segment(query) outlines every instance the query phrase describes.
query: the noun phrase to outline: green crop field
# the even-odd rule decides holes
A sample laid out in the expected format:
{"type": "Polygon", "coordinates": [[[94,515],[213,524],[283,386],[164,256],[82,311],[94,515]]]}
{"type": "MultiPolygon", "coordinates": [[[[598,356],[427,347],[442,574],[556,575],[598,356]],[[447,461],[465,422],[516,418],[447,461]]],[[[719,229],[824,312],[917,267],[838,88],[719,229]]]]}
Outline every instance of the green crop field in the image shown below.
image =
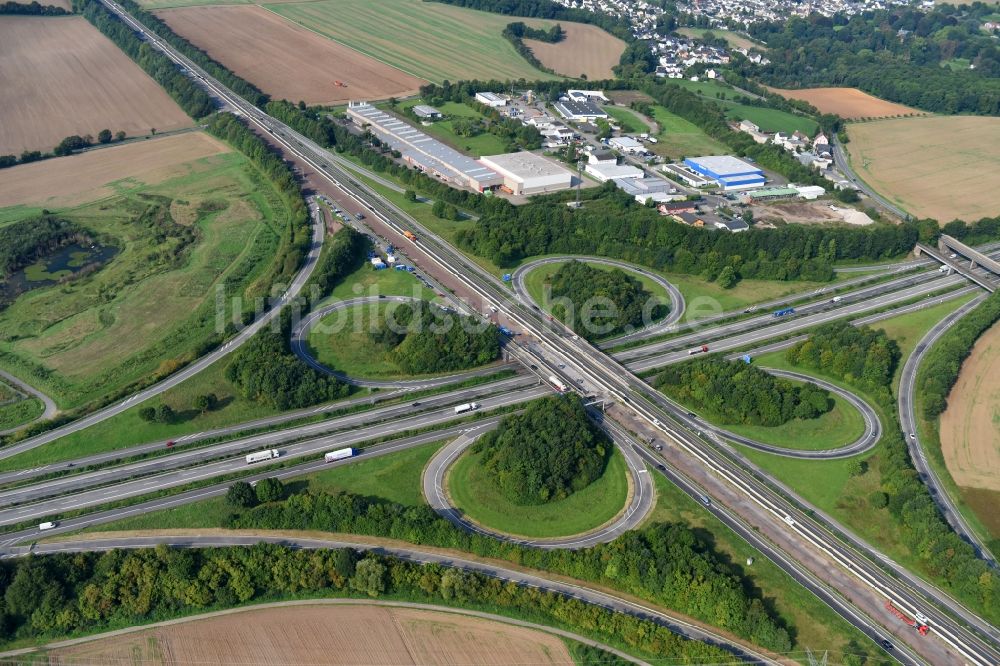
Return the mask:
{"type": "Polygon", "coordinates": [[[615,448],[604,474],[588,486],[564,499],[540,505],[516,505],[505,498],[484,475],[484,471],[479,462],[482,455],[468,452],[461,456],[448,473],[447,480],[448,491],[455,505],[469,518],[489,528],[503,532],[528,537],[558,537],[579,534],[599,527],[612,519],[624,509],[628,491],[627,471],[624,457],[615,448]]]}
{"type": "Polygon", "coordinates": [[[165,374],[196,356],[199,347],[216,332],[216,287],[225,283],[228,308],[233,297],[253,297],[264,294],[269,285],[256,284],[275,256],[288,225],[288,213],[274,188],[240,154],[233,152],[201,160],[197,169],[148,188],[128,180],[116,195],[53,213],[74,221],[121,251],[100,270],[68,283],[42,287],[26,292],[0,314],[0,365],[37,386],[65,409],[96,401],[135,382],[157,374],[165,374]],[[181,250],[163,236],[184,228],[195,229],[194,240],[181,250]]]}
{"type": "MultiPolygon", "coordinates": [[[[315,2],[270,4],[267,8],[316,32],[411,74],[434,82],[476,79],[524,79],[533,80],[558,78],[533,68],[501,34],[506,25],[512,21],[510,17],[418,0],[320,0],[315,2]]],[[[551,22],[519,18],[529,25],[548,27],[551,22]]]]}
{"type": "Polygon", "coordinates": [[[660,126],[660,131],[657,135],[658,142],[651,147],[656,153],[675,160],[685,157],[729,153],[728,147],[705,134],[701,129],[689,121],[676,115],[659,105],[653,105],[653,117],[660,126]]]}

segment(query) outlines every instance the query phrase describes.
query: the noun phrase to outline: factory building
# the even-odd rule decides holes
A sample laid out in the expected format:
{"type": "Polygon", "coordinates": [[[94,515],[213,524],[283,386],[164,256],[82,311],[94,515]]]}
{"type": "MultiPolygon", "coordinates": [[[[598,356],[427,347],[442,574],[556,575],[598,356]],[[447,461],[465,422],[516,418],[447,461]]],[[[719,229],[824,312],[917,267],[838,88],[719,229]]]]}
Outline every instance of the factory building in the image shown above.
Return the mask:
{"type": "Polygon", "coordinates": [[[497,108],[506,106],[508,102],[507,98],[492,92],[477,92],[475,95],[475,100],[489,107],[497,108]]]}
{"type": "Polygon", "coordinates": [[[732,156],[706,156],[684,159],[684,165],[695,172],[714,181],[725,191],[762,187],[766,180],[763,171],[759,168],[745,161],[732,156]]]}
{"type": "Polygon", "coordinates": [[[365,102],[350,102],[347,111],[348,117],[357,125],[368,129],[381,141],[401,153],[404,161],[448,183],[482,192],[503,184],[503,177],[477,161],[436,140],[400,119],[365,102]]]}
{"type": "Polygon", "coordinates": [[[566,189],[572,186],[572,173],[558,164],[542,156],[529,152],[519,152],[485,157],[480,158],[481,163],[503,177],[503,189],[515,195],[529,195],[566,189]]]}

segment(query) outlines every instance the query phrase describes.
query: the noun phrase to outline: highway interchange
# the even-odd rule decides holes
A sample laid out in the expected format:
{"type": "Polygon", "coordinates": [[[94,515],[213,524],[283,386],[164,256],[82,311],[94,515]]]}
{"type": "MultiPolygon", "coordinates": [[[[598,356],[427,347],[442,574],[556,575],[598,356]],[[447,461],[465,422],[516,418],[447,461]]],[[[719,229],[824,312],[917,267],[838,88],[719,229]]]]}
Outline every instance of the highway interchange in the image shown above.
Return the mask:
{"type": "MultiPolygon", "coordinates": [[[[631,349],[615,356],[630,363],[625,367],[518,300],[508,288],[340,168],[335,157],[241,99],[163,43],[156,45],[200,79],[210,91],[281,145],[288,156],[327,178],[334,191],[347,195],[372,218],[368,226],[377,234],[403,244],[402,230],[415,230],[421,241],[408,248],[411,259],[465,301],[497,310],[496,319],[520,334],[506,346],[508,354],[544,378],[552,374],[609,405],[605,418],[623,452],[629,449],[696,499],[875,641],[883,638],[890,620],[881,607],[886,598],[909,613],[922,612],[930,618],[931,636],[922,639],[911,632],[895,634],[893,657],[904,663],[951,663],[990,664],[999,661],[995,629],[906,572],[887,573],[878,552],[825,522],[808,504],[777,489],[774,480],[748,468],[727,449],[700,434],[702,424],[676,413],[676,407],[634,374],[686,358],[686,337],[657,342],[640,354],[631,349]],[[661,453],[640,444],[648,437],[666,444],[661,453]]],[[[735,350],[815,326],[820,323],[906,303],[939,290],[959,287],[961,278],[925,276],[925,282],[843,305],[817,302],[810,313],[765,326],[766,315],[725,325],[711,351],[735,350]]],[[[111,417],[172,387],[235,349],[299,292],[314,266],[322,242],[323,224],[316,224],[310,257],[294,282],[267,312],[225,345],[166,380],[114,406],[0,452],[3,459],[111,417]]],[[[246,469],[245,462],[238,458],[207,463],[189,470],[179,467],[161,474],[93,488],[62,497],[2,510],[4,525],[60,511],[104,504],[130,487],[135,494],[246,469]]],[[[61,532],[225,492],[226,482],[120,509],[109,509],[61,522],[61,532]]],[[[388,422],[334,437],[338,446],[402,431],[398,423],[388,422]]],[[[287,444],[289,458],[315,456],[335,441],[326,435],[287,444]]],[[[462,434],[469,426],[459,425],[403,439],[409,445],[462,434]]],[[[523,401],[513,392],[500,398],[483,398],[484,409],[523,401]]],[[[298,475],[324,465],[313,462],[277,472],[284,476],[298,475]]],[[[413,428],[441,421],[442,413],[413,416],[413,428]]],[[[388,454],[396,443],[366,448],[362,458],[388,454]]],[[[27,530],[5,535],[8,546],[34,534],[27,530]]],[[[138,30],[139,25],[110,0],[104,2],[138,30]]],[[[534,382],[520,391],[542,395],[548,389],[534,382]]],[[[474,425],[488,427],[496,417],[488,417],[474,425]]],[[[14,489],[30,499],[33,490],[14,489]]],[[[170,461],[176,454],[155,460],[170,461]]]]}

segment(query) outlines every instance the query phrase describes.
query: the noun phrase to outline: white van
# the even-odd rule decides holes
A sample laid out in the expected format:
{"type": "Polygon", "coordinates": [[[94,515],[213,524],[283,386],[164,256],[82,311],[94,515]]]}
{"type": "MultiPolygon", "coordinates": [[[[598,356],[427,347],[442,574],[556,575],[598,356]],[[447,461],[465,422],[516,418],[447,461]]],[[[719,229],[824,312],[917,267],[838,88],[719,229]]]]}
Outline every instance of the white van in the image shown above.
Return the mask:
{"type": "Polygon", "coordinates": [[[58,524],[55,522],[44,522],[39,524],[38,529],[41,531],[49,530],[55,528],[58,524]]]}

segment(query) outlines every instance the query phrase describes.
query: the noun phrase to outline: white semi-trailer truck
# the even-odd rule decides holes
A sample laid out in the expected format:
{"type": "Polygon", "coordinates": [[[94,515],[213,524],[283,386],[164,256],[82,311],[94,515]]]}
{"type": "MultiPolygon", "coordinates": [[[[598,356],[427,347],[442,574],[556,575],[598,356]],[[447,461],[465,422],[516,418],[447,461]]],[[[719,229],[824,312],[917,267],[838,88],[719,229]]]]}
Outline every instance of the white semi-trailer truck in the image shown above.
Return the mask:
{"type": "Polygon", "coordinates": [[[248,454],[246,457],[246,464],[252,464],[269,460],[279,457],[280,453],[277,449],[271,449],[248,454]]]}
{"type": "Polygon", "coordinates": [[[332,462],[352,457],[356,454],[354,448],[344,448],[337,450],[328,452],[324,454],[324,458],[325,462],[332,462]]]}
{"type": "Polygon", "coordinates": [[[455,407],[455,414],[460,414],[478,409],[479,405],[475,402],[470,402],[459,405],[455,407]]]}

